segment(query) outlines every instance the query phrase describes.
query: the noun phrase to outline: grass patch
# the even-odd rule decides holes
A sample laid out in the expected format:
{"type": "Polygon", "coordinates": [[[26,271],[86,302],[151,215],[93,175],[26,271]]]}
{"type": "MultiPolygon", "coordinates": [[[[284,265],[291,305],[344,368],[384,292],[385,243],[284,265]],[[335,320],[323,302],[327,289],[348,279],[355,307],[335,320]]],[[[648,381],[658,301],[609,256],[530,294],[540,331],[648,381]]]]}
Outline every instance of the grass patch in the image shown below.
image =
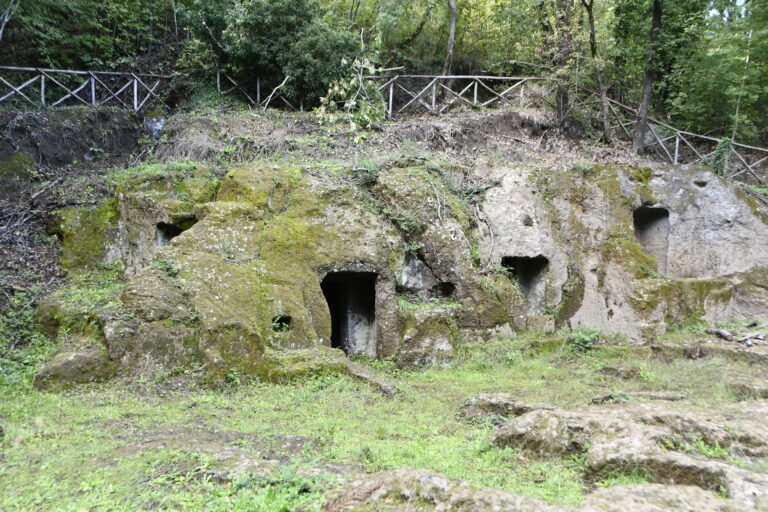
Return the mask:
{"type": "MultiPolygon", "coordinates": [[[[455,360],[446,368],[414,372],[395,369],[391,362],[363,363],[395,380],[402,393],[387,399],[365,384],[345,377],[327,375],[288,385],[246,382],[220,390],[198,387],[176,392],[162,380],[128,388],[120,382],[83,386],[67,393],[43,393],[20,387],[0,400],[0,421],[6,433],[0,447],[4,460],[0,468],[0,487],[11,490],[0,495],[0,510],[58,509],[63,510],[296,510],[316,510],[335,481],[325,471],[309,471],[327,464],[358,464],[368,472],[408,467],[439,472],[452,477],[562,504],[579,505],[585,493],[583,457],[536,458],[513,448],[500,449],[492,443],[493,429],[489,424],[464,422],[460,417],[460,406],[470,397],[483,392],[505,391],[528,403],[546,403],[566,408],[588,404],[597,393],[643,390],[681,390],[702,406],[732,399],[721,391],[724,363],[717,360],[683,360],[668,365],[648,358],[644,352],[597,345],[584,354],[574,354],[566,345],[541,355],[527,348],[541,337],[522,336],[460,346],[455,360]],[[266,478],[246,475],[232,483],[220,484],[205,475],[220,464],[213,456],[227,446],[251,451],[260,460],[259,441],[285,435],[298,436],[310,440],[300,452],[291,454],[283,469],[266,478]],[[650,377],[628,382],[599,375],[600,367],[614,362],[642,367],[650,377]],[[163,438],[170,432],[189,436],[186,450],[163,438]],[[155,440],[156,444],[138,450],[134,447],[155,440]]],[[[599,485],[607,486],[651,480],[641,468],[624,468],[603,478],[599,485]]],[[[749,367],[730,362],[731,371],[749,372],[749,367]]]]}
{"type": "Polygon", "coordinates": [[[620,485],[624,485],[650,483],[655,482],[655,480],[647,468],[640,465],[631,465],[624,468],[610,471],[604,475],[603,479],[595,484],[604,488],[620,485]]]}

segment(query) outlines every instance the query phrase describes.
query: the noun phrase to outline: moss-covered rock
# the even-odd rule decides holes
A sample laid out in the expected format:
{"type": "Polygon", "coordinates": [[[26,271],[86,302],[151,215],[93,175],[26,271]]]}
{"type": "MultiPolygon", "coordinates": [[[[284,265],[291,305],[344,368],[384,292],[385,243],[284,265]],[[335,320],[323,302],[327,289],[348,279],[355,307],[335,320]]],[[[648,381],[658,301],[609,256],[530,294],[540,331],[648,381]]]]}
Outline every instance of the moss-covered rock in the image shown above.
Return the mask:
{"type": "Polygon", "coordinates": [[[113,200],[108,200],[94,207],[72,207],[59,210],[54,213],[54,221],[51,230],[61,238],[62,244],[60,261],[63,268],[70,272],[76,272],[94,268],[101,263],[110,263],[117,259],[114,241],[116,234],[118,219],[117,202],[113,200]]]}
{"type": "Polygon", "coordinates": [[[6,195],[10,196],[18,192],[24,184],[28,182],[30,178],[30,174],[34,164],[34,160],[24,153],[18,152],[11,155],[8,160],[0,162],[0,195],[6,195]]]}
{"type": "Polygon", "coordinates": [[[415,304],[401,301],[402,329],[403,327],[402,343],[396,361],[398,368],[426,368],[447,363],[454,353],[454,348],[461,340],[456,318],[460,305],[444,305],[424,303],[415,304]]]}
{"type": "Polygon", "coordinates": [[[111,360],[104,347],[99,344],[90,344],[76,350],[66,350],[60,351],[50,360],[44,366],[35,378],[35,387],[39,389],[57,389],[69,387],[76,384],[105,381],[114,376],[117,366],[116,362],[111,360]]]}

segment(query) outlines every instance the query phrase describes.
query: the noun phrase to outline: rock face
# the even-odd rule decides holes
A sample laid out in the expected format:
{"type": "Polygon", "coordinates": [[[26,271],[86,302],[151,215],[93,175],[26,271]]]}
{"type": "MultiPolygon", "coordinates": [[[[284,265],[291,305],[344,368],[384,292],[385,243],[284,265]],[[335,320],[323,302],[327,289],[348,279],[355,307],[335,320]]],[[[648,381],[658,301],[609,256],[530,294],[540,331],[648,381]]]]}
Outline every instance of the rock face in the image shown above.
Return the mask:
{"type": "Polygon", "coordinates": [[[501,181],[499,187],[488,192],[482,209],[487,222],[479,249],[487,257],[482,264],[489,270],[506,262],[517,264],[527,301],[528,315],[552,310],[558,325],[594,327],[608,333],[619,333],[637,340],[650,338],[664,331],[669,323],[692,317],[714,322],[732,318],[766,317],[765,258],[768,241],[766,217],[733,186],[706,171],[678,167],[654,170],[609,166],[587,166],[566,171],[530,171],[512,168],[483,169],[484,176],[501,181]]]}
{"type": "Polygon", "coordinates": [[[375,184],[358,185],[297,168],[255,164],[230,171],[219,183],[210,170],[182,163],[121,179],[114,199],[94,208],[63,209],[55,226],[63,241],[62,261],[72,276],[106,262],[123,262],[128,281],[119,304],[99,323],[95,335],[122,373],[201,363],[212,376],[233,371],[256,376],[270,374],[270,352],[328,346],[343,349],[349,356],[394,357],[400,367],[423,367],[446,362],[463,333],[509,326],[515,330],[587,326],[641,340],[663,332],[669,323],[703,318],[712,321],[768,316],[768,268],[760,266],[768,243],[766,219],[729,184],[700,170],[679,168],[654,170],[612,166],[586,166],[568,170],[529,170],[507,167],[444,172],[419,161],[403,161],[379,172],[375,184]],[[485,194],[463,201],[478,183],[487,183],[485,194]]]}
{"type": "Polygon", "coordinates": [[[667,410],[642,404],[629,404],[593,407],[568,411],[556,409],[538,409],[513,419],[498,428],[494,442],[500,446],[514,446],[542,454],[586,453],[586,471],[595,478],[615,470],[637,467],[645,468],[660,483],[692,485],[716,492],[724,492],[727,496],[760,510],[768,508],[768,475],[744,469],[752,461],[765,461],[768,456],[768,437],[763,424],[768,407],[768,401],[722,407],[717,414],[697,412],[683,409],[667,410]],[[737,459],[742,460],[738,466],[732,462],[737,459]]]}
{"type": "Polygon", "coordinates": [[[323,511],[328,512],[346,512],[370,510],[398,512],[489,512],[494,511],[527,512],[662,512],[673,510],[683,512],[741,512],[755,509],[737,501],[716,497],[713,493],[691,486],[671,486],[656,484],[623,485],[605,489],[600,489],[589,495],[580,507],[561,506],[499,490],[475,485],[422,470],[395,470],[351,479],[337,496],[325,504],[323,511]]]}

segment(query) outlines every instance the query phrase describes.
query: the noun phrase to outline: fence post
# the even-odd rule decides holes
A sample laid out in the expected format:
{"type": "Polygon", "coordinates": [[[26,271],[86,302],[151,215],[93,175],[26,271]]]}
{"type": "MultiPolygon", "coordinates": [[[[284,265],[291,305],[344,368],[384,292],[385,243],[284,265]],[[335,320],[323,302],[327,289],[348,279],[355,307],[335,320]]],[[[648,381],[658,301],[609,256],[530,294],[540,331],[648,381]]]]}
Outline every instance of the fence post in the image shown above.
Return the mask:
{"type": "Polygon", "coordinates": [[[389,90],[388,111],[388,115],[391,120],[393,116],[393,104],[394,84],[396,79],[393,79],[390,84],[389,90]]]}
{"type": "Polygon", "coordinates": [[[526,80],[523,80],[520,87],[519,100],[519,106],[522,108],[524,104],[524,89],[526,84],[526,80]]]}
{"type": "Polygon", "coordinates": [[[91,73],[90,83],[91,89],[91,103],[93,107],[96,107],[97,105],[96,88],[96,84],[95,79],[91,73]]]}
{"type": "Polygon", "coordinates": [[[133,106],[134,112],[138,112],[138,81],[134,76],[133,83],[133,106]]]}
{"type": "Polygon", "coordinates": [[[258,107],[261,103],[261,96],[260,79],[261,78],[257,77],[257,105],[258,107]]]}
{"type": "Polygon", "coordinates": [[[436,104],[437,84],[437,79],[435,79],[433,84],[432,91],[431,109],[433,113],[434,112],[436,108],[436,104]]]}
{"type": "Polygon", "coordinates": [[[676,132],[675,137],[675,145],[674,160],[674,164],[677,164],[679,160],[679,155],[680,137],[679,132],[676,132]]]}
{"type": "Polygon", "coordinates": [[[216,72],[216,76],[217,90],[218,96],[221,96],[221,76],[220,71],[218,68],[216,72]]]}
{"type": "Polygon", "coordinates": [[[46,103],[45,98],[45,76],[41,72],[40,77],[40,94],[41,106],[45,106],[46,103]]]}
{"type": "Polygon", "coordinates": [[[478,83],[477,79],[473,79],[474,84],[473,101],[473,106],[477,108],[478,94],[478,83]]]}

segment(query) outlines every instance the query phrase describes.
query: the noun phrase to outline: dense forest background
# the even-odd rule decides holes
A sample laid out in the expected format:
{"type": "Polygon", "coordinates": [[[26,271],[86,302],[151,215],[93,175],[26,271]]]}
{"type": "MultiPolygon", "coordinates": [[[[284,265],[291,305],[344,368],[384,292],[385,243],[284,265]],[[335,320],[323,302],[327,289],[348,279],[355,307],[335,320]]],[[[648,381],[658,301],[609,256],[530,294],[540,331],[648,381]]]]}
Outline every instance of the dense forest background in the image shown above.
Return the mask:
{"type": "Polygon", "coordinates": [[[326,93],[331,82],[347,73],[354,59],[363,55],[381,68],[403,67],[401,73],[443,73],[557,77],[566,88],[587,87],[634,107],[642,104],[644,86],[653,92],[648,105],[650,113],[691,131],[765,145],[768,140],[768,0],[374,0],[169,0],[0,0],[0,64],[74,69],[133,70],[174,74],[182,94],[198,94],[217,67],[245,81],[258,77],[269,83],[279,83],[286,74],[292,77],[285,90],[293,97],[318,98],[326,93]]]}

